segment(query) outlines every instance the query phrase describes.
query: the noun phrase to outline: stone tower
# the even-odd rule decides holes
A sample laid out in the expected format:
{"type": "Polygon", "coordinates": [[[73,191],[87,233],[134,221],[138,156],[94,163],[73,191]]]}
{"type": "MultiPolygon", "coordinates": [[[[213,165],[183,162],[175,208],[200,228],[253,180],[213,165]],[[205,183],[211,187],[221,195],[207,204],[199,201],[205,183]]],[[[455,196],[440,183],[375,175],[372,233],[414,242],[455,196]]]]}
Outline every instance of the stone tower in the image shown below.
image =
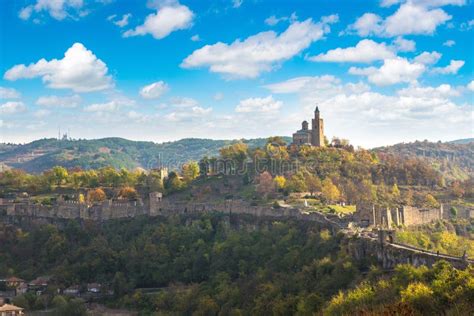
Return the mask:
{"type": "Polygon", "coordinates": [[[324,124],[323,119],[320,118],[320,114],[319,109],[317,106],[315,110],[315,116],[313,120],[312,118],[312,127],[311,144],[314,146],[321,147],[325,146],[324,139],[324,124]]]}

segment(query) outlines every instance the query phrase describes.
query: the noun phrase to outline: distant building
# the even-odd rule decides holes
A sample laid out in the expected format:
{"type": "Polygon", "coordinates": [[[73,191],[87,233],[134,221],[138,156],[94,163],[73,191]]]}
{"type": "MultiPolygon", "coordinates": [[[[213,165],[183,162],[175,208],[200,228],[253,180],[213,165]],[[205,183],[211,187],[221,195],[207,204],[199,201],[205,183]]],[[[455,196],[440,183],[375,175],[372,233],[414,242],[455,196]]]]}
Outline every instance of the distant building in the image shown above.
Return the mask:
{"type": "Polygon", "coordinates": [[[8,304],[4,304],[0,306],[0,316],[11,316],[24,315],[23,311],[24,309],[20,307],[15,306],[15,305],[8,304]]]}
{"type": "Polygon", "coordinates": [[[300,146],[301,145],[309,145],[319,147],[325,147],[324,136],[324,124],[323,120],[320,116],[319,108],[317,106],[314,113],[315,116],[312,120],[312,129],[309,129],[308,122],[303,120],[302,125],[302,129],[293,134],[293,144],[300,146]]]}

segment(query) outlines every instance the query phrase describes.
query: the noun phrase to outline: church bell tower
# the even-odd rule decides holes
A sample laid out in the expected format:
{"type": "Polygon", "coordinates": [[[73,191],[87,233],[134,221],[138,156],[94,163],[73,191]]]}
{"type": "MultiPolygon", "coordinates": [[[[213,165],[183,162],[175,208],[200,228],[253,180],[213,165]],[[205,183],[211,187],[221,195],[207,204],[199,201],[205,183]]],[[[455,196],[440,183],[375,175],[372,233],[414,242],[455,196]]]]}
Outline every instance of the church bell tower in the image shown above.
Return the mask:
{"type": "Polygon", "coordinates": [[[314,146],[320,147],[324,147],[325,146],[324,139],[324,124],[323,119],[320,118],[320,112],[318,107],[317,105],[314,114],[315,115],[313,120],[312,121],[312,131],[311,144],[314,146]]]}

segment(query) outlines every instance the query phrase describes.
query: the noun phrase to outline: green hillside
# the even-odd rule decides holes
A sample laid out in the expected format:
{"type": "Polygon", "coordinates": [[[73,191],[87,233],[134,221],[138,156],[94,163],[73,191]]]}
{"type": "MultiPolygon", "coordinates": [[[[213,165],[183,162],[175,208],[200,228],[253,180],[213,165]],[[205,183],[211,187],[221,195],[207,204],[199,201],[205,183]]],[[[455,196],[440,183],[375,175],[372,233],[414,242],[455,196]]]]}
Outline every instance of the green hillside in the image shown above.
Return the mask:
{"type": "MultiPolygon", "coordinates": [[[[126,140],[121,138],[106,138],[93,140],[72,140],[42,139],[23,145],[0,144],[0,163],[11,168],[19,168],[31,172],[40,172],[58,165],[70,168],[79,167],[83,169],[98,168],[111,165],[117,168],[124,167],[130,169],[138,167],[148,169],[162,165],[174,168],[185,162],[192,160],[198,160],[206,155],[211,156],[217,155],[220,148],[233,143],[239,142],[239,140],[219,140],[187,138],[177,141],[158,144],[151,142],[126,140]]],[[[266,139],[259,139],[241,140],[252,148],[265,145],[266,139]]]]}

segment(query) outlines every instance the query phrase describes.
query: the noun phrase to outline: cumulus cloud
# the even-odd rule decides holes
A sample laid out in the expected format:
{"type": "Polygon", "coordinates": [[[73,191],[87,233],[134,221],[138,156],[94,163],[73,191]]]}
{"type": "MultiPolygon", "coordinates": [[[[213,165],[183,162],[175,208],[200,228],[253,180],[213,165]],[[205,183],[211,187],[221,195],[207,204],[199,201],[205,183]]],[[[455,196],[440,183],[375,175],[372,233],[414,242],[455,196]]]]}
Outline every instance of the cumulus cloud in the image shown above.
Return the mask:
{"type": "Polygon", "coordinates": [[[403,37],[399,36],[393,41],[393,45],[396,50],[402,52],[411,52],[416,50],[416,45],[415,41],[411,40],[404,39],[403,37]]]}
{"type": "Polygon", "coordinates": [[[24,112],[26,111],[26,107],[23,102],[15,101],[10,101],[0,105],[0,114],[14,114],[24,112]]]}
{"type": "Polygon", "coordinates": [[[14,88],[0,87],[0,99],[16,99],[21,97],[21,94],[16,90],[14,88]]]}
{"type": "Polygon", "coordinates": [[[444,42],[443,45],[443,46],[450,47],[454,46],[456,43],[454,40],[448,40],[444,42]]]}
{"type": "Polygon", "coordinates": [[[205,108],[196,105],[190,108],[182,108],[172,112],[165,115],[165,119],[169,121],[173,122],[192,121],[198,119],[202,119],[212,112],[212,108],[211,107],[205,108]]]}
{"type": "Polygon", "coordinates": [[[426,65],[429,65],[436,64],[442,56],[443,55],[435,51],[431,52],[426,52],[426,51],[418,55],[414,58],[414,62],[426,65]]]}
{"type": "Polygon", "coordinates": [[[451,60],[449,65],[448,65],[444,67],[439,67],[433,68],[432,72],[434,73],[441,74],[457,74],[458,70],[466,63],[462,60],[451,60]]]}
{"type": "Polygon", "coordinates": [[[380,68],[372,67],[361,68],[353,67],[349,69],[349,74],[367,76],[368,81],[380,86],[390,85],[403,82],[415,82],[417,79],[426,69],[424,65],[419,63],[411,63],[405,58],[398,57],[391,59],[386,59],[380,68]]]}
{"type": "Polygon", "coordinates": [[[472,91],[474,91],[474,80],[472,80],[467,86],[468,89],[472,91]]]}
{"type": "Polygon", "coordinates": [[[466,104],[456,104],[448,98],[458,96],[458,90],[448,85],[441,85],[437,87],[425,87],[413,85],[399,91],[395,96],[372,91],[365,84],[355,83],[344,83],[339,79],[333,76],[320,76],[318,77],[297,77],[265,86],[274,93],[296,93],[299,99],[295,106],[297,110],[274,121],[272,125],[277,126],[293,126],[286,131],[287,135],[298,127],[301,121],[312,116],[315,105],[318,105],[325,120],[326,135],[348,138],[355,144],[366,146],[376,146],[405,141],[412,141],[418,139],[447,140],[464,137],[472,131],[472,105],[466,104]],[[456,129],[451,128],[456,123],[456,129]]]}
{"type": "Polygon", "coordinates": [[[160,97],[169,90],[169,86],[163,81],[158,81],[146,86],[142,87],[140,91],[140,94],[143,98],[148,99],[155,99],[160,97]]]}
{"type": "Polygon", "coordinates": [[[70,89],[76,92],[87,92],[104,90],[113,86],[113,82],[111,76],[107,74],[108,70],[106,64],[80,43],[74,43],[65,53],[63,59],[53,59],[49,61],[42,59],[35,63],[25,66],[24,64],[16,65],[10,69],[4,74],[4,78],[11,81],[41,77],[43,81],[48,87],[58,89],[70,89]]]}
{"type": "Polygon", "coordinates": [[[200,41],[201,39],[199,35],[197,34],[196,34],[191,37],[191,41],[196,42],[200,41]]]}
{"type": "Polygon", "coordinates": [[[81,102],[81,97],[78,95],[68,96],[64,97],[52,95],[50,96],[45,96],[39,97],[36,101],[36,105],[47,107],[68,108],[74,108],[78,106],[81,102]]]}
{"type": "Polygon", "coordinates": [[[432,8],[422,5],[418,5],[412,2],[408,2],[401,5],[395,13],[384,19],[376,14],[370,13],[366,13],[357,19],[354,24],[349,26],[349,31],[354,31],[359,35],[364,37],[373,35],[391,37],[411,34],[426,35],[432,35],[438,26],[443,24],[453,18],[442,9],[438,8],[432,8]]]}
{"type": "Polygon", "coordinates": [[[287,16],[277,17],[274,15],[273,15],[269,17],[264,20],[265,24],[269,25],[270,26],[274,26],[279,23],[285,21],[290,21],[291,23],[297,20],[298,18],[295,12],[293,12],[289,17],[287,16]]]}
{"type": "Polygon", "coordinates": [[[325,22],[314,23],[311,18],[301,22],[293,22],[283,33],[278,34],[273,31],[262,32],[255,35],[251,36],[244,40],[237,39],[232,44],[226,44],[221,42],[211,45],[207,45],[195,51],[182,62],[181,67],[188,68],[209,67],[210,71],[222,74],[230,78],[254,78],[258,76],[263,72],[267,72],[271,70],[282,62],[291,58],[305,49],[312,43],[322,38],[324,34],[330,31],[327,23],[334,23],[337,19],[336,15],[329,18],[323,18],[325,22]]]}
{"type": "Polygon", "coordinates": [[[111,21],[112,23],[121,28],[122,28],[128,25],[130,17],[132,17],[132,14],[128,13],[130,14],[124,14],[120,19],[116,19],[117,17],[116,15],[112,15],[107,18],[107,20],[111,21]]]}
{"type": "Polygon", "coordinates": [[[363,39],[356,46],[345,48],[337,48],[322,54],[308,58],[309,60],[319,62],[350,62],[369,63],[377,60],[381,60],[395,57],[395,53],[384,43],[377,43],[369,39],[363,39]]]}
{"type": "Polygon", "coordinates": [[[151,14],[146,17],[145,22],[134,29],[129,30],[122,34],[126,37],[135,36],[140,36],[148,34],[152,35],[156,39],[161,39],[166,37],[174,31],[187,29],[191,27],[193,22],[194,14],[188,7],[175,2],[171,2],[164,5],[159,6],[156,13],[151,14]]]}
{"type": "Polygon", "coordinates": [[[192,98],[186,97],[172,97],[169,102],[173,107],[180,108],[188,108],[196,106],[199,104],[198,101],[192,98]]]}
{"type": "Polygon", "coordinates": [[[401,3],[410,2],[414,4],[419,5],[430,7],[437,7],[449,5],[462,6],[466,4],[466,0],[382,0],[381,2],[381,6],[384,7],[389,7],[393,5],[401,3]]]}
{"type": "Polygon", "coordinates": [[[455,88],[448,84],[442,84],[437,87],[429,87],[431,86],[424,87],[416,84],[399,90],[397,93],[400,96],[410,97],[425,98],[443,98],[456,97],[461,94],[459,90],[455,88]]]}
{"type": "Polygon", "coordinates": [[[275,112],[279,110],[283,104],[281,101],[275,100],[271,95],[264,98],[248,98],[240,101],[235,110],[236,112],[243,113],[264,113],[275,112]]]}
{"type": "Polygon", "coordinates": [[[53,18],[57,20],[63,20],[69,17],[74,18],[88,14],[86,10],[82,10],[84,6],[84,0],[36,0],[35,3],[22,8],[19,13],[19,17],[24,20],[27,20],[31,18],[33,14],[47,13],[53,18]]]}

